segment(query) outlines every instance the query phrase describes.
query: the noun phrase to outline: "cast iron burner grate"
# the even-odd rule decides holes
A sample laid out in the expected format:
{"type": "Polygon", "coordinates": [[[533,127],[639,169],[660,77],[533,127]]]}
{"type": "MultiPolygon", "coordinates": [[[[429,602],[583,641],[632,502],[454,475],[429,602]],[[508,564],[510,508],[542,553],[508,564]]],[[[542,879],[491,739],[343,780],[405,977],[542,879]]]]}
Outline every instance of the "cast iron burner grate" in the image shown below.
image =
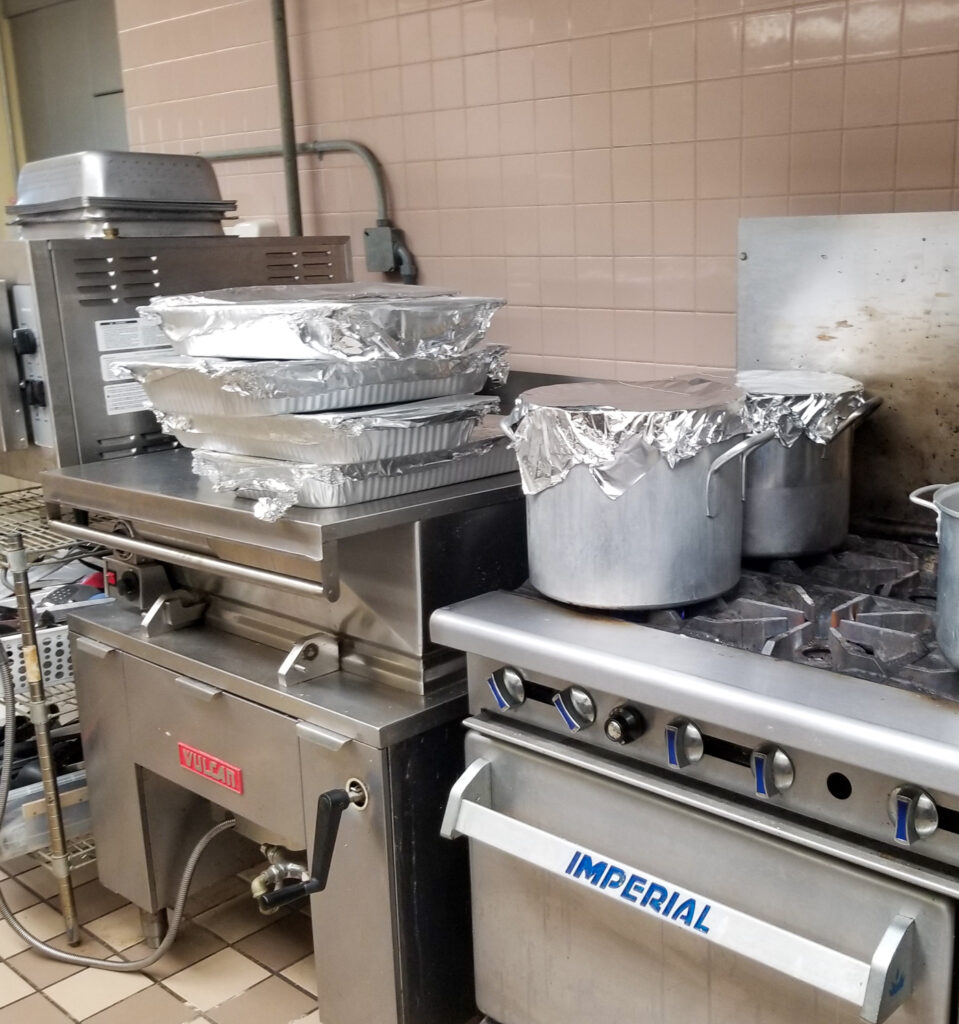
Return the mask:
{"type": "Polygon", "coordinates": [[[818,558],[751,563],[734,589],[719,598],[684,608],[645,612],[614,612],[617,618],[727,646],[916,691],[959,702],[959,672],[944,659],[935,640],[936,548],[899,542],[850,536],[842,550],[818,558]]]}

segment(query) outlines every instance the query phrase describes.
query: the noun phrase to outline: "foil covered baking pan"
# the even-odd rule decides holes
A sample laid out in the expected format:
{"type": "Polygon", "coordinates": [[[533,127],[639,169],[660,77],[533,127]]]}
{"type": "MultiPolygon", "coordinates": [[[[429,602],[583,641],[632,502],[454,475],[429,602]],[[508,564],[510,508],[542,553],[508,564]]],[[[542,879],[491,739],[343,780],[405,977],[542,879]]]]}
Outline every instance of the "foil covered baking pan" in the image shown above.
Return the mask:
{"type": "Polygon", "coordinates": [[[365,362],[328,360],[300,361],[251,361],[195,358],[175,355],[132,358],[128,361],[116,360],[113,372],[118,376],[132,376],[142,384],[152,407],[161,415],[183,414],[249,417],[313,412],[415,401],[429,398],[479,392],[488,379],[496,383],[504,382],[508,373],[505,347],[491,346],[452,358],[383,359],[365,362]]]}
{"type": "Polygon", "coordinates": [[[160,418],[164,432],[173,434],[183,447],[244,456],[331,465],[401,458],[420,453],[455,448],[467,442],[474,429],[485,416],[498,410],[499,399],[469,394],[394,405],[329,412],[256,417],[235,417],[204,415],[168,415],[160,418]]]}
{"type": "Polygon", "coordinates": [[[495,312],[505,303],[502,299],[458,295],[417,285],[353,284],[255,286],[176,296],[157,297],[139,311],[142,316],[154,319],[179,352],[198,357],[304,359],[328,358],[357,360],[462,354],[482,342],[495,312]]]}
{"type": "Polygon", "coordinates": [[[255,500],[254,515],[265,521],[276,521],[291,507],[330,508],[393,497],[515,471],[516,462],[504,436],[494,427],[480,427],[467,444],[448,450],[379,461],[328,466],[255,458],[203,451],[194,452],[193,471],[210,481],[214,490],[235,490],[239,497],[255,500]]]}

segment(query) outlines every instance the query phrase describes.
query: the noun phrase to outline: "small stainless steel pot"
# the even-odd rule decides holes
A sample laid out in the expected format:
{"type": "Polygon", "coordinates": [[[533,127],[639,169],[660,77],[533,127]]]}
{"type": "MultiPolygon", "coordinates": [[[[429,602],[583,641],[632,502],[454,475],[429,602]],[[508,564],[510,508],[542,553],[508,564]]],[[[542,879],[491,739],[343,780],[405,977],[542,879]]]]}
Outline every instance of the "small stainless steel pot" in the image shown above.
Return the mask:
{"type": "Polygon", "coordinates": [[[952,665],[959,667],[959,483],[926,485],[915,490],[908,496],[913,503],[933,510],[937,516],[937,536],[939,544],[937,595],[937,639],[943,654],[952,665]],[[921,496],[931,492],[932,501],[921,496]]]}
{"type": "Polygon", "coordinates": [[[876,396],[847,416],[827,445],[817,444],[803,435],[790,448],[779,442],[763,445],[746,457],[744,473],[744,526],[743,553],[744,557],[777,558],[823,553],[841,545],[849,530],[851,470],[853,427],[870,415],[881,405],[882,399],[876,396]]]}
{"type": "Polygon", "coordinates": [[[712,444],[672,468],[662,459],[615,501],[605,495],[584,465],[576,465],[561,482],[527,497],[527,528],[531,582],[540,592],[559,601],[594,608],[646,609],[679,606],[711,598],[732,588],[739,581],[742,537],[742,456],[774,436],[773,432],[712,444]]]}

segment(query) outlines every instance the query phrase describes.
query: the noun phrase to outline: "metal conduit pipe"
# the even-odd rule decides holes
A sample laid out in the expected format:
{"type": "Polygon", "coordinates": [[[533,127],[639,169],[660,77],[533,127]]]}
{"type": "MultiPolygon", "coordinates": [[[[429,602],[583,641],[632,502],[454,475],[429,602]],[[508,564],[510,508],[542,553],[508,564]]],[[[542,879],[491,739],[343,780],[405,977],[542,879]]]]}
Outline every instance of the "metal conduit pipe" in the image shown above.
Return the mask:
{"type": "MultiPolygon", "coordinates": [[[[393,226],[389,216],[386,180],[382,166],[373,152],[364,144],[348,139],[314,140],[296,144],[295,151],[297,155],[337,152],[349,152],[359,157],[368,169],[373,180],[377,210],[377,227],[365,231],[367,269],[376,272],[398,272],[405,283],[416,284],[418,269],[414,257],[401,230],[393,226]]],[[[284,155],[284,147],[264,146],[196,153],[211,162],[222,162],[270,158],[284,155]]]]}
{"type": "MultiPolygon", "coordinates": [[[[337,152],[351,152],[361,158],[372,175],[376,196],[378,224],[390,224],[385,179],[381,165],[373,152],[364,144],[348,139],[339,140],[315,140],[296,144],[295,150],[298,155],[337,152]]],[[[199,153],[195,154],[213,162],[221,162],[278,157],[284,154],[281,146],[263,146],[199,153]]]]}
{"type": "Polygon", "coordinates": [[[285,0],[271,0],[277,84],[279,97],[281,138],[290,235],[299,237],[303,232],[293,105],[285,0]]]}

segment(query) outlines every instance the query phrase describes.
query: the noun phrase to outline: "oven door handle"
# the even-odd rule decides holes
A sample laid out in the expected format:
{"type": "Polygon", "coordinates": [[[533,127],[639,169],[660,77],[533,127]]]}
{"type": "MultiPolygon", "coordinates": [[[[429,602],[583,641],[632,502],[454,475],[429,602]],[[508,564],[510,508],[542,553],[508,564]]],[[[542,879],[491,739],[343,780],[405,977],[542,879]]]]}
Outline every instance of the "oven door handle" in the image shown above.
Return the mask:
{"type": "Polygon", "coordinates": [[[656,916],[661,922],[676,925],[727,950],[795,978],[858,1007],[861,1019],[872,1024],[883,1022],[911,995],[915,970],[914,955],[915,919],[904,915],[894,916],[868,963],[680,887],[639,868],[632,867],[492,809],[492,764],[487,758],[474,760],[452,788],[441,829],[444,838],[463,836],[524,861],[638,911],[656,916]]]}

